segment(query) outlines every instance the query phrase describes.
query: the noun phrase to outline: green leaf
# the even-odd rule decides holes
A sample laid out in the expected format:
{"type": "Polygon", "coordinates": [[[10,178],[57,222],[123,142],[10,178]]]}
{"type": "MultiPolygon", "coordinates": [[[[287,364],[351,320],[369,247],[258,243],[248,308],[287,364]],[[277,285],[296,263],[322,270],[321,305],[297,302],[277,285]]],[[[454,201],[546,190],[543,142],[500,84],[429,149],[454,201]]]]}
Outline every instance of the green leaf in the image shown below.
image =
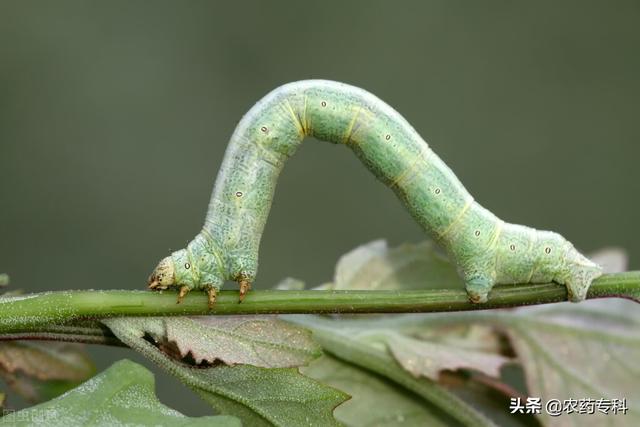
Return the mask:
{"type": "MultiPolygon", "coordinates": [[[[330,321],[297,317],[287,317],[312,329],[325,349],[342,359],[374,371],[408,387],[392,365],[371,365],[367,358],[374,356],[382,358],[390,353],[410,372],[432,378],[444,368],[471,368],[495,376],[505,360],[499,354],[514,352],[522,365],[529,396],[542,398],[543,404],[550,399],[626,399],[629,412],[625,415],[563,415],[559,417],[539,416],[547,425],[599,425],[605,422],[632,425],[639,425],[640,391],[640,372],[635,363],[640,357],[640,312],[632,302],[609,300],[524,308],[508,311],[479,312],[356,318],[330,321]],[[479,337],[468,339],[469,347],[462,345],[465,341],[450,332],[470,324],[484,325],[487,347],[481,349],[479,337]],[[489,353],[489,360],[479,360],[479,353],[489,353]],[[455,355],[456,347],[462,350],[455,355]]],[[[461,286],[453,266],[427,243],[389,248],[381,241],[358,248],[345,256],[338,262],[334,287],[338,289],[423,289],[430,286],[445,287],[461,286]]],[[[446,382],[440,382],[499,422],[520,423],[520,418],[496,416],[509,410],[504,401],[505,394],[519,395],[503,375],[490,381],[480,373],[468,376],[467,389],[490,390],[503,395],[502,399],[481,399],[482,392],[466,393],[446,382]]],[[[624,266],[624,253],[610,250],[600,254],[611,260],[607,265],[618,270],[624,266]]],[[[424,393],[424,397],[446,410],[449,403],[441,394],[431,395],[424,393]]]]}
{"type": "Polygon", "coordinates": [[[359,247],[341,257],[336,267],[333,289],[353,289],[392,290],[462,288],[463,284],[456,271],[446,256],[442,254],[437,246],[429,241],[416,244],[406,244],[393,248],[388,248],[385,241],[378,240],[359,247]]]}
{"type": "Polygon", "coordinates": [[[574,304],[565,303],[549,306],[531,307],[514,310],[512,314],[500,317],[500,324],[506,331],[524,368],[530,396],[542,397],[545,402],[549,399],[626,399],[629,410],[626,415],[584,415],[542,416],[546,425],[555,426],[565,425],[569,420],[582,426],[598,426],[612,421],[619,425],[640,425],[640,369],[637,363],[640,358],[640,312],[635,303],[623,300],[606,299],[574,304]]]}
{"type": "Polygon", "coordinates": [[[9,285],[10,280],[8,275],[3,273],[1,273],[0,276],[0,286],[5,286],[9,285]]]}
{"type": "Polygon", "coordinates": [[[52,398],[75,386],[93,375],[95,371],[95,367],[85,352],[84,346],[77,344],[52,342],[46,343],[28,341],[0,342],[0,374],[13,390],[31,402],[37,402],[52,398]]]}
{"type": "Polygon", "coordinates": [[[241,418],[244,425],[274,425],[278,426],[309,425],[313,424],[325,426],[338,425],[333,416],[333,410],[350,396],[300,374],[297,369],[275,368],[267,369],[246,365],[231,367],[212,368],[202,372],[192,370],[189,374],[178,377],[184,380],[199,393],[202,398],[222,413],[232,414],[241,418]]]}
{"type": "MultiPolygon", "coordinates": [[[[162,333],[163,323],[160,319],[112,318],[103,321],[121,341],[138,351],[196,391],[206,401],[223,414],[237,415],[245,425],[274,425],[281,426],[304,425],[312,421],[320,425],[337,425],[333,416],[333,409],[349,397],[345,394],[300,374],[296,368],[264,368],[248,365],[200,367],[194,367],[172,357],[144,338],[151,336],[160,344],[158,340],[162,333]]],[[[272,332],[267,328],[263,331],[268,335],[272,332]]]]}
{"type": "Polygon", "coordinates": [[[326,355],[301,370],[304,374],[344,391],[351,395],[351,399],[335,409],[335,417],[342,423],[348,426],[441,426],[450,425],[439,409],[426,402],[417,395],[385,378],[379,376],[333,357],[326,355]]]}
{"type": "Polygon", "coordinates": [[[111,426],[150,425],[196,426],[217,426],[232,427],[242,426],[239,419],[227,416],[210,416],[195,418],[190,418],[160,403],[154,393],[154,378],[152,373],[140,365],[125,359],[115,363],[109,368],[76,388],[57,398],[21,411],[7,414],[0,419],[0,425],[27,426],[38,424],[53,426],[74,426],[97,425],[111,426]]]}
{"type": "Polygon", "coordinates": [[[376,329],[376,325],[383,325],[385,319],[379,318],[374,321],[363,319],[357,321],[340,319],[332,320],[315,316],[286,316],[287,320],[304,326],[314,331],[314,337],[327,352],[340,359],[382,376],[419,396],[431,405],[440,409],[443,422],[451,423],[455,420],[464,425],[475,426],[488,426],[492,425],[490,420],[453,394],[449,392],[436,382],[425,378],[416,378],[404,369],[395,361],[384,340],[389,329],[376,329]],[[350,326],[355,323],[361,326],[354,328],[350,326]]]}
{"type": "MultiPolygon", "coordinates": [[[[563,401],[570,399],[626,399],[626,405],[629,409],[625,415],[602,414],[588,415],[576,414],[551,417],[543,413],[539,415],[544,424],[553,426],[571,424],[591,426],[614,421],[616,425],[638,425],[640,421],[640,390],[637,385],[640,380],[640,372],[635,362],[640,356],[640,314],[635,303],[623,300],[606,299],[584,302],[579,304],[565,303],[545,306],[527,307],[508,311],[453,313],[430,315],[408,315],[373,321],[351,320],[342,322],[342,328],[351,330],[352,336],[384,326],[406,334],[454,325],[466,325],[472,323],[483,323],[504,332],[508,338],[524,370],[528,397],[541,397],[543,405],[551,399],[563,401]]],[[[491,413],[491,409],[486,409],[485,413],[491,413]]]]}

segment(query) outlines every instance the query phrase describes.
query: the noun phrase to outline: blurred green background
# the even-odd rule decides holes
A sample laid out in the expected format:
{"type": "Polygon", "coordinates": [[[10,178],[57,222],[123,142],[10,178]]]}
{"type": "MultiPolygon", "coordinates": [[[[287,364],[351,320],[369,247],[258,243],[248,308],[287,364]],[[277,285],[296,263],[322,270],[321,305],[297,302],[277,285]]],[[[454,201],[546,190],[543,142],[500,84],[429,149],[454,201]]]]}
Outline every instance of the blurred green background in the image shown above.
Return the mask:
{"type": "MultiPolygon", "coordinates": [[[[77,288],[142,288],[152,267],[172,249],[183,247],[201,227],[212,186],[229,137],[240,117],[264,94],[283,83],[306,78],[334,79],[360,86],[381,97],[406,117],[456,173],[478,201],[506,220],[559,231],[586,252],[613,244],[629,250],[631,268],[640,268],[640,242],[636,237],[640,172],[637,160],[640,149],[640,4],[636,1],[459,2],[443,1],[336,1],[188,1],[28,1],[0,1],[0,272],[10,273],[13,286],[29,291],[77,288]]],[[[353,247],[376,238],[387,238],[392,244],[423,239],[424,235],[389,190],[375,180],[348,149],[309,139],[284,170],[263,239],[257,287],[270,287],[287,275],[314,285],[331,279],[336,258],[353,247]]],[[[167,403],[192,415],[208,412],[188,391],[162,375],[160,397],[167,403]]],[[[101,368],[120,357],[132,356],[127,350],[94,348],[101,368]]]]}

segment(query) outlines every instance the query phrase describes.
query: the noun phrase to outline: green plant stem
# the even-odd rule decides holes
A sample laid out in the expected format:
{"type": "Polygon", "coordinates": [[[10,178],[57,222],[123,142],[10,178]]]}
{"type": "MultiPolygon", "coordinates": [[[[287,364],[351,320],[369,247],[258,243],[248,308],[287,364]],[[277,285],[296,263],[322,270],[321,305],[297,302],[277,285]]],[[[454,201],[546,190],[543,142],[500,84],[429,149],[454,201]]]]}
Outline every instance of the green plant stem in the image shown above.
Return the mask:
{"type": "MultiPolygon", "coordinates": [[[[217,314],[215,315],[286,313],[398,313],[479,310],[566,301],[567,295],[564,285],[551,284],[528,284],[496,287],[490,295],[488,304],[470,304],[464,291],[450,289],[415,291],[327,291],[321,290],[284,291],[278,290],[252,291],[242,303],[238,303],[238,291],[221,291],[213,311],[207,308],[206,296],[200,292],[191,292],[181,304],[176,304],[176,293],[167,291],[163,293],[117,290],[59,291],[0,298],[0,334],[39,331],[44,327],[54,324],[64,324],[77,320],[97,319],[116,316],[163,316],[217,314]]],[[[640,271],[604,275],[593,282],[587,298],[620,297],[632,299],[640,302],[640,271]]]]}
{"type": "Polygon", "coordinates": [[[98,344],[114,346],[127,347],[126,344],[122,343],[108,328],[99,322],[91,321],[84,321],[74,325],[58,325],[54,324],[41,326],[37,331],[33,331],[9,333],[0,334],[0,341],[27,340],[40,340],[70,342],[89,344],[98,344]]]}

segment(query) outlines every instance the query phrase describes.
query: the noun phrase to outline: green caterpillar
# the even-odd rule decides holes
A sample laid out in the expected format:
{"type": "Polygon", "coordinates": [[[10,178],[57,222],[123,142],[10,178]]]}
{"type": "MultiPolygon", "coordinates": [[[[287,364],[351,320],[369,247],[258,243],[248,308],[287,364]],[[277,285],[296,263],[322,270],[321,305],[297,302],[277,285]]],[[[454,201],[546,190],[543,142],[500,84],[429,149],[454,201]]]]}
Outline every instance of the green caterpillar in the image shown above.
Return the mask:
{"type": "Polygon", "coordinates": [[[183,249],[174,252],[160,262],[149,278],[149,288],[159,290],[175,287],[180,289],[178,303],[192,288],[208,291],[210,306],[215,302],[216,294],[226,280],[234,280],[240,283],[240,301],[245,295],[257,274],[259,244],[272,201],[277,179],[287,159],[293,155],[306,135],[350,147],[373,174],[394,191],[418,223],[444,247],[457,266],[471,301],[484,303],[494,284],[535,283],[555,282],[566,285],[570,301],[583,301],[593,279],[602,274],[601,268],[581,254],[559,234],[504,222],[476,202],[453,173],[403,117],[387,104],[364,90],[337,81],[307,80],[284,85],[274,90],[257,103],[241,120],[233,133],[217,178],[202,231],[183,249]]]}

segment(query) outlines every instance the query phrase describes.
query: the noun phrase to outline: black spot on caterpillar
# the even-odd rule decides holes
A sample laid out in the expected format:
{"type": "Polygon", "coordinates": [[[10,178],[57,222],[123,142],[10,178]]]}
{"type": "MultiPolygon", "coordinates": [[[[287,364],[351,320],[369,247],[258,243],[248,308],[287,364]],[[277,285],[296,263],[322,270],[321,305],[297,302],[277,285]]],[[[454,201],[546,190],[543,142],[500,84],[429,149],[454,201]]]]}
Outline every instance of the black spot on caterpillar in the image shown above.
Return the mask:
{"type": "Polygon", "coordinates": [[[311,80],[291,83],[277,88],[262,99],[241,119],[231,138],[213,192],[203,229],[187,246],[161,261],[149,278],[149,287],[155,289],[180,288],[179,302],[190,289],[208,289],[210,305],[226,279],[240,282],[242,299],[257,275],[259,244],[271,204],[277,180],[286,160],[295,152],[305,136],[348,145],[375,176],[393,190],[419,224],[443,246],[457,266],[471,301],[484,303],[494,284],[555,282],[566,285],[571,302],[583,300],[593,279],[601,275],[601,268],[578,252],[572,244],[556,233],[504,222],[476,202],[453,173],[401,115],[381,100],[362,89],[332,81],[311,80]]]}

